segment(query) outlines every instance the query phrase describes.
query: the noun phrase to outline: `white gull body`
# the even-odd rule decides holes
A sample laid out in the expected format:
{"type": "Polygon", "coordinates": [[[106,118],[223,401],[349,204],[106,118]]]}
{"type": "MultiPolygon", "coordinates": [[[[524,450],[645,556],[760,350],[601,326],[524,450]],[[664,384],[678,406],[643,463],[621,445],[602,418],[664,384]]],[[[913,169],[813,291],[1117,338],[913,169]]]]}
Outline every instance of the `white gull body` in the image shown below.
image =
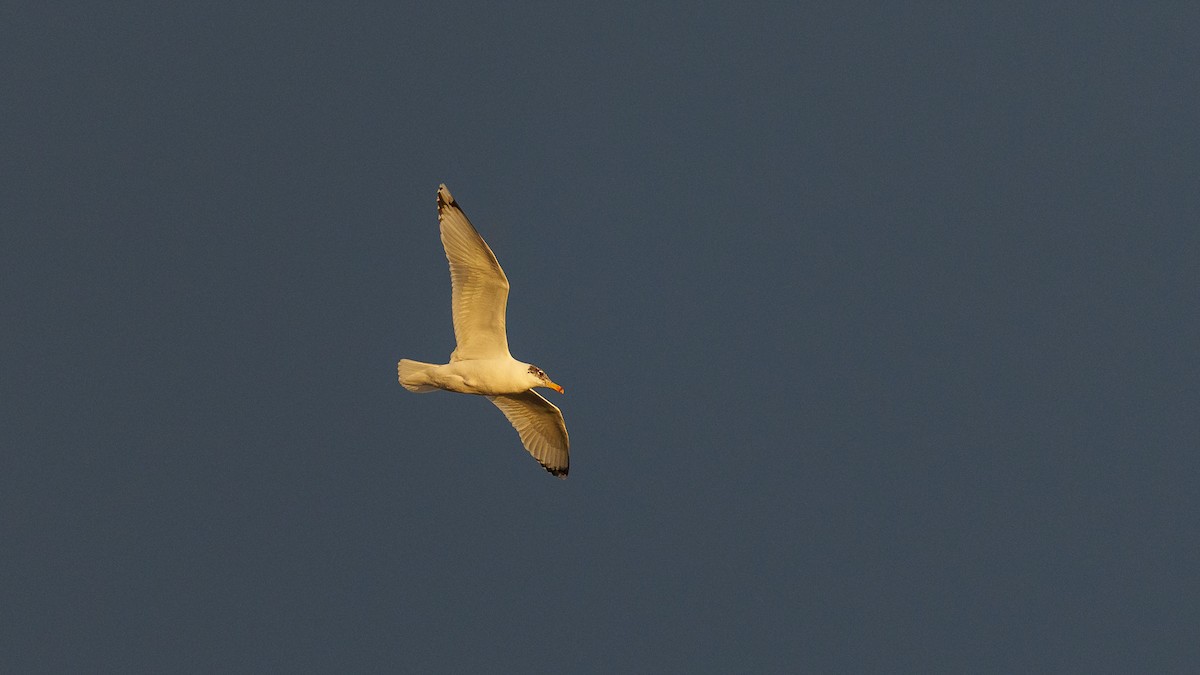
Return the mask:
{"type": "Polygon", "coordinates": [[[517,431],[526,449],[551,474],[566,479],[569,467],[569,439],[561,411],[532,389],[539,386],[563,392],[541,369],[513,358],[508,349],[505,318],[509,283],[494,254],[469,221],[444,184],[439,186],[437,199],[441,237],[450,268],[452,288],[452,314],[457,345],[447,364],[440,365],[401,359],[398,364],[399,381],[408,390],[418,392],[441,390],[485,396],[497,406],[517,431]]]}

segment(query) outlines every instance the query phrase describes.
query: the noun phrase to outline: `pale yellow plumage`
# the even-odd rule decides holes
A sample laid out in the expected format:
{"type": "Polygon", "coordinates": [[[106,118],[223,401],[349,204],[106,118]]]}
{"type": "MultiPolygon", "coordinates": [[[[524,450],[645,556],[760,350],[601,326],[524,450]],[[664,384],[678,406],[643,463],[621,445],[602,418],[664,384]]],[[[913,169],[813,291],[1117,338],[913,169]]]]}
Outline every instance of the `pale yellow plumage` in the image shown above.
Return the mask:
{"type": "Polygon", "coordinates": [[[511,358],[508,348],[506,332],[506,311],[509,283],[494,254],[466,217],[444,184],[438,190],[438,208],[441,237],[451,272],[453,320],[457,345],[450,360],[511,358]]]}
{"type": "Polygon", "coordinates": [[[505,319],[509,283],[494,254],[472,225],[445,186],[440,185],[437,196],[441,237],[451,272],[453,321],[457,344],[448,364],[438,365],[402,359],[397,366],[400,382],[410,391],[423,392],[439,389],[487,396],[501,411],[517,431],[526,449],[548,472],[565,479],[569,468],[569,439],[561,411],[532,389],[538,386],[552,388],[562,393],[562,389],[536,367],[513,359],[508,348],[505,319]]]}
{"type": "Polygon", "coordinates": [[[560,409],[536,392],[531,390],[520,394],[488,397],[501,411],[517,431],[526,449],[550,472],[565,478],[569,464],[569,447],[567,430],[560,409]]]}

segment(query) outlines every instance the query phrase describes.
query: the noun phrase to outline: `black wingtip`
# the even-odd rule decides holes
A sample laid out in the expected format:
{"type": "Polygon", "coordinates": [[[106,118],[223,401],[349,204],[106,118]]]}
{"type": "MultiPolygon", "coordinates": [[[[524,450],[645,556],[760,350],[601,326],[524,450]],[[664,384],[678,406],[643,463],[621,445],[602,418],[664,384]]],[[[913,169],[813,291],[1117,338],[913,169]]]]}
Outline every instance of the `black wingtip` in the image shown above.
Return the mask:
{"type": "Polygon", "coordinates": [[[437,201],[439,211],[447,206],[452,206],[457,207],[457,203],[448,189],[445,184],[440,184],[437,194],[437,201]]]}

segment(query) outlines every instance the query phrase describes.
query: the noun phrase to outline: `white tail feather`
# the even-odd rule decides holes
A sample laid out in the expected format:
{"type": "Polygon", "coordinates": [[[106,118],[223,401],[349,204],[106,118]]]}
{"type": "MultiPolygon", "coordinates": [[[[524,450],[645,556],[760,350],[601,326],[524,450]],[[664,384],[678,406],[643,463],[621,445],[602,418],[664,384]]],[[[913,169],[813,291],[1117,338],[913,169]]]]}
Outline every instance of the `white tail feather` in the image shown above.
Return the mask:
{"type": "Polygon", "coordinates": [[[424,393],[433,391],[438,388],[430,384],[429,372],[438,366],[432,364],[405,359],[401,359],[398,363],[398,376],[400,384],[410,391],[424,393]]]}

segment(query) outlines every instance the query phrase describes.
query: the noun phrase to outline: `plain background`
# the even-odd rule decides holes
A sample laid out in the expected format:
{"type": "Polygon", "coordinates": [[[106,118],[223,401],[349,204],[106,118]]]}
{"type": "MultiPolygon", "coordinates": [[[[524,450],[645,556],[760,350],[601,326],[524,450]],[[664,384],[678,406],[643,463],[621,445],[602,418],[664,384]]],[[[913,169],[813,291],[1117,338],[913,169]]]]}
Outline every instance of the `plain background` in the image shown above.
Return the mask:
{"type": "Polygon", "coordinates": [[[0,257],[0,443],[0,671],[65,672],[1185,672],[1200,662],[1197,577],[1200,192],[1200,13],[1194,3],[535,3],[165,3],[81,5],[15,1],[0,9],[0,257]],[[448,273],[438,237],[434,194],[445,181],[502,261],[513,286],[507,323],[515,356],[542,366],[568,393],[558,397],[573,439],[571,479],[558,482],[530,460],[504,418],[481,398],[405,392],[394,379],[397,358],[443,361],[452,349],[448,273]]]}

